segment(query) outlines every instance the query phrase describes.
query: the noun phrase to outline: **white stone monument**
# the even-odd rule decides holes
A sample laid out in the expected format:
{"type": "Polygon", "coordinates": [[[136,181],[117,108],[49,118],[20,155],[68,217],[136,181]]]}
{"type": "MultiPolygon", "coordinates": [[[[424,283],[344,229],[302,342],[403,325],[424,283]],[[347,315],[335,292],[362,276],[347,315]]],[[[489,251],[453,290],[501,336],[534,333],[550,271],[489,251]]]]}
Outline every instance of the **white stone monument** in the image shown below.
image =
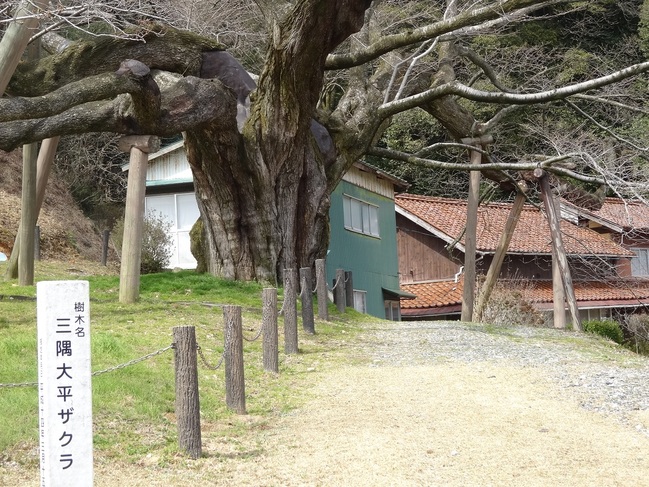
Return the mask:
{"type": "Polygon", "coordinates": [[[87,281],[43,281],[37,283],[38,363],[39,375],[39,410],[41,487],[89,487],[93,485],[92,411],[89,300],[89,285],[87,281]]]}

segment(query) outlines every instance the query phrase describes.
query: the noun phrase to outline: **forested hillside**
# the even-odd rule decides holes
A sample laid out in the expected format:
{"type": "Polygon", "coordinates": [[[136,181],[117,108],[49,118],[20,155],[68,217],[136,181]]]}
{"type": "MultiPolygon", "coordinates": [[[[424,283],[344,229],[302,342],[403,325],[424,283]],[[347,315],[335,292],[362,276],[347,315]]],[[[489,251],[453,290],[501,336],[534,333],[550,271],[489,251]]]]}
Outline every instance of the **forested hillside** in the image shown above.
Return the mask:
{"type": "MultiPolygon", "coordinates": [[[[510,23],[492,31],[458,38],[451,51],[454,76],[470,86],[485,89],[494,81],[503,91],[521,93],[545,90],[562,84],[580,82],[645,60],[648,53],[647,20],[649,4],[640,0],[557,3],[532,13],[522,24],[510,23]]],[[[607,173],[613,185],[618,178],[641,178],[648,163],[645,148],[648,144],[645,95],[647,87],[646,79],[635,79],[596,95],[585,95],[540,105],[504,107],[498,104],[485,104],[459,99],[460,106],[474,114],[479,123],[492,123],[494,142],[488,148],[491,160],[506,163],[541,160],[549,154],[575,154],[607,173]]],[[[380,146],[445,162],[468,163],[469,154],[448,143],[455,142],[443,124],[422,110],[401,113],[395,117],[379,142],[380,146]]],[[[411,182],[410,193],[465,198],[468,190],[467,172],[413,164],[393,159],[370,157],[372,163],[411,182]]],[[[407,22],[413,11],[393,9],[392,14],[407,22]]],[[[497,185],[483,180],[483,194],[497,185]]],[[[593,191],[599,186],[573,182],[593,191]]],[[[428,57],[430,63],[440,62],[433,52],[428,57]]],[[[509,193],[496,193],[492,198],[509,197],[509,193]]],[[[620,195],[609,188],[610,196],[620,195]]]]}
{"type": "MultiPolygon", "coordinates": [[[[51,176],[38,224],[41,230],[41,258],[67,259],[72,260],[79,257],[100,262],[102,240],[94,225],[81,211],[64,183],[55,176],[51,176]]],[[[11,251],[20,220],[22,160],[20,151],[5,153],[0,150],[0,164],[2,168],[0,172],[0,251],[9,256],[11,251]]]]}

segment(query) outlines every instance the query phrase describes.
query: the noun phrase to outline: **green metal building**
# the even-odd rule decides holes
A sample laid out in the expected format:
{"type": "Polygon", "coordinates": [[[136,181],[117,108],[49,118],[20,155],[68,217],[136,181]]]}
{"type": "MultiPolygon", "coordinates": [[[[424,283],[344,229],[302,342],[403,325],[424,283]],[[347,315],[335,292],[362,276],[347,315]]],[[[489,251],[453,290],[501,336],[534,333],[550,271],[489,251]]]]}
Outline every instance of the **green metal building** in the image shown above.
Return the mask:
{"type": "Polygon", "coordinates": [[[395,208],[394,197],[395,191],[404,191],[407,187],[407,183],[378,169],[359,161],[348,171],[331,196],[330,219],[330,243],[326,261],[328,278],[333,286],[337,268],[352,272],[354,309],[379,317],[394,320],[400,320],[400,297],[414,297],[399,290],[399,282],[395,208]]]}

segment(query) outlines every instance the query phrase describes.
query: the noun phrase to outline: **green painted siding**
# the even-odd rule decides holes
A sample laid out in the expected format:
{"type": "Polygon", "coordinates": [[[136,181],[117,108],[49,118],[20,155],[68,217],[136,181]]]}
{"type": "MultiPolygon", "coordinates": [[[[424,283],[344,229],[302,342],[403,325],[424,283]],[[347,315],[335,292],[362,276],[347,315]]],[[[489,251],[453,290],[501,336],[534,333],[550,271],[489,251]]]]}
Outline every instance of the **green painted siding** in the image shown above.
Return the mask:
{"type": "Polygon", "coordinates": [[[327,266],[327,275],[331,287],[337,268],[352,272],[354,290],[366,291],[366,301],[367,313],[385,319],[384,302],[382,288],[399,290],[395,211],[394,200],[358,187],[343,180],[338,186],[331,196],[330,219],[331,235],[328,255],[326,260],[327,266]],[[373,237],[345,229],[344,225],[343,194],[378,207],[378,214],[380,238],[373,237]]]}

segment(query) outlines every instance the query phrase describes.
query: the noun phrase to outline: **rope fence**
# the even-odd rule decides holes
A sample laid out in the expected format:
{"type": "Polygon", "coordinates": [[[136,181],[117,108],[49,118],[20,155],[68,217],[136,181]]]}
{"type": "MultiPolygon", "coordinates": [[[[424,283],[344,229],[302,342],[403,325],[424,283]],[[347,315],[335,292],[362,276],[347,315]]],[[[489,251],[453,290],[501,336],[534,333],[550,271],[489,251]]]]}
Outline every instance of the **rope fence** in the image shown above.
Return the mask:
{"type": "MultiPolygon", "coordinates": [[[[269,372],[279,373],[278,334],[278,316],[282,315],[284,320],[285,354],[298,353],[297,332],[297,288],[301,302],[303,328],[306,333],[315,334],[313,302],[313,294],[317,293],[319,317],[328,321],[327,304],[329,299],[324,260],[316,261],[316,274],[313,280],[310,267],[300,268],[299,273],[294,269],[285,269],[284,274],[284,298],[278,310],[277,288],[264,288],[262,294],[262,323],[252,339],[243,334],[242,306],[218,305],[207,303],[198,303],[223,308],[224,334],[223,350],[214,366],[209,362],[202,347],[196,341],[195,326],[178,326],[173,328],[173,343],[140,357],[91,373],[93,377],[121,370],[154,358],[173,349],[176,390],[176,412],[180,447],[194,458],[200,457],[200,415],[198,405],[198,362],[207,370],[217,370],[224,366],[225,372],[226,406],[237,413],[246,414],[243,351],[243,341],[254,342],[262,338],[263,369],[269,372]]],[[[346,276],[343,270],[337,269],[334,287],[330,290],[344,293],[345,283],[351,280],[351,275],[346,276]]],[[[0,389],[6,389],[39,386],[38,382],[0,383],[0,389]]]]}

